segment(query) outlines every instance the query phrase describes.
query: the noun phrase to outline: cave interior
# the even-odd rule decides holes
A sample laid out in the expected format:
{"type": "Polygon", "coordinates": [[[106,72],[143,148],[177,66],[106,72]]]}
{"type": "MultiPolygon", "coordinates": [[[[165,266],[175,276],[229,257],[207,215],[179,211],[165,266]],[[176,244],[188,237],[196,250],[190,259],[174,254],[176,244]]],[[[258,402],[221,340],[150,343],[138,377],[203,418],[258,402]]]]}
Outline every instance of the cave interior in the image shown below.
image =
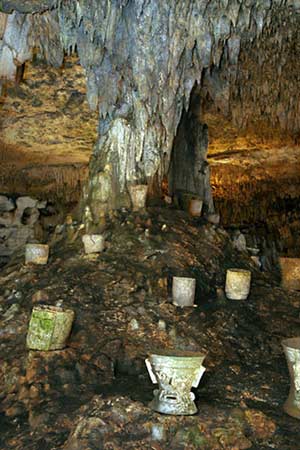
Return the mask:
{"type": "MultiPolygon", "coordinates": [[[[281,341],[300,336],[300,2],[296,0],[147,0],[1,0],[0,5],[0,201],[0,405],[1,449],[113,449],[299,449],[300,369],[294,385],[298,399],[293,415],[283,410],[292,376],[288,369],[281,341]],[[160,415],[149,406],[153,388],[144,362],[156,349],[204,353],[206,371],[198,387],[194,388],[198,412],[194,415],[160,415]],[[32,308],[46,305],[71,308],[76,316],[65,349],[46,351],[26,348],[26,339],[32,308]],[[251,288],[247,300],[231,301],[225,293],[226,271],[231,268],[251,271],[251,288]],[[172,303],[172,277],[196,278],[195,307],[179,308],[172,303]],[[24,264],[26,244],[48,244],[50,249],[47,265],[24,264]],[[105,247],[99,254],[84,252],[84,235],[104,235],[105,247]],[[146,207],[135,207],[132,191],[138,186],[147,186],[146,207]],[[194,200],[201,200],[201,213],[193,215],[190,204],[194,200]]],[[[296,339],[295,352],[300,362],[300,345],[296,339]]]]}

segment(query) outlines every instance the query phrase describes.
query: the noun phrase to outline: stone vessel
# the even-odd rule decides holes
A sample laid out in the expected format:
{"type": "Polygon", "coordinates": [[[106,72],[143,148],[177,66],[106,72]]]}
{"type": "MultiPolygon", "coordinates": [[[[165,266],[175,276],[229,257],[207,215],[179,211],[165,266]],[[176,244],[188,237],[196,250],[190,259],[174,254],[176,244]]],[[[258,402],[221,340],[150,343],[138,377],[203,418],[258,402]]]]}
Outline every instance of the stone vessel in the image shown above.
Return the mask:
{"type": "Polygon", "coordinates": [[[251,277],[251,273],[249,270],[239,269],[228,269],[226,273],[225,293],[227,298],[233,300],[244,300],[248,297],[250,290],[251,277]]]}
{"type": "Polygon", "coordinates": [[[201,215],[203,203],[203,201],[197,198],[192,198],[189,203],[189,212],[190,216],[195,217],[200,217],[201,215]]]}
{"type": "Polygon", "coordinates": [[[281,284],[283,288],[287,289],[296,290],[300,290],[300,258],[279,257],[279,261],[281,273],[281,284]]]}
{"type": "Polygon", "coordinates": [[[172,292],[173,304],[177,306],[184,307],[190,307],[194,305],[196,282],[195,278],[183,277],[178,277],[174,276],[172,283],[172,292]]]}
{"type": "Polygon", "coordinates": [[[38,306],[33,308],[29,325],[26,343],[28,349],[45,351],[52,350],[59,350],[64,348],[66,344],[66,341],[71,331],[72,325],[74,318],[74,311],[69,309],[64,309],[59,307],[49,306],[38,306]]]}
{"type": "Polygon", "coordinates": [[[282,341],[282,344],[287,361],[290,377],[291,381],[289,394],[287,399],[284,405],[284,411],[292,417],[300,419],[300,337],[294,337],[282,341]]]}
{"type": "Polygon", "coordinates": [[[146,185],[134,185],[129,187],[129,190],[132,203],[133,211],[137,211],[146,207],[146,201],[148,186],[146,185]]]}
{"type": "Polygon", "coordinates": [[[29,263],[43,265],[47,264],[49,255],[49,247],[48,245],[40,244],[26,244],[25,251],[25,263],[27,264],[29,263]]]}
{"type": "Polygon", "coordinates": [[[98,253],[103,251],[105,247],[105,239],[103,235],[101,234],[85,234],[82,236],[82,240],[84,245],[84,249],[86,254],[94,253],[98,253]]]}
{"type": "Polygon", "coordinates": [[[197,413],[197,408],[194,401],[195,396],[191,391],[191,387],[197,387],[203,374],[206,369],[202,365],[205,355],[200,353],[172,350],[167,351],[161,351],[151,354],[145,362],[151,379],[154,384],[158,384],[158,389],[154,390],[154,398],[149,405],[153,410],[164,414],[181,415],[191,415],[197,413]]]}

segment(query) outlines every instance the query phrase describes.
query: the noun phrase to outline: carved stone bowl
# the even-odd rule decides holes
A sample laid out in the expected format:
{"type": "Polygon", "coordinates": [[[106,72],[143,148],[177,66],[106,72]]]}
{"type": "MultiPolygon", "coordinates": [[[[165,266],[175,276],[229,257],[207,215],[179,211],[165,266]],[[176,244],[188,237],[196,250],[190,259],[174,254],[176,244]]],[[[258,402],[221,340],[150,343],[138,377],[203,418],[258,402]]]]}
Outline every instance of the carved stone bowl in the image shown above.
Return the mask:
{"type": "Polygon", "coordinates": [[[155,411],[166,414],[181,415],[191,415],[196,413],[197,409],[194,401],[195,397],[191,390],[192,387],[197,387],[205,370],[202,363],[206,355],[201,353],[172,350],[168,351],[159,351],[152,354],[146,360],[146,365],[151,379],[154,384],[158,384],[158,389],[154,390],[154,398],[149,405],[155,411]]]}

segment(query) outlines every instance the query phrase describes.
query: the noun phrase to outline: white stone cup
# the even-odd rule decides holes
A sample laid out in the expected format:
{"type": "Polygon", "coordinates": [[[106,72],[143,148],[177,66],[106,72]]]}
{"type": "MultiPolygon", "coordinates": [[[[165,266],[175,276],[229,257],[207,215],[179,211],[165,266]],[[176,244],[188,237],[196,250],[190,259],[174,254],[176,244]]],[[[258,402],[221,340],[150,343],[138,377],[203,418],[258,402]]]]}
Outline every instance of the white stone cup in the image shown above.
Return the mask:
{"type": "Polygon", "coordinates": [[[287,399],[284,404],[283,408],[286,413],[291,416],[295,418],[300,419],[300,337],[295,337],[293,338],[282,340],[282,344],[286,358],[288,366],[291,381],[289,394],[287,399]]]}
{"type": "Polygon", "coordinates": [[[64,348],[66,344],[66,341],[71,331],[73,321],[75,315],[73,310],[52,306],[41,305],[33,308],[29,325],[26,342],[27,348],[34,350],[46,351],[53,350],[59,350],[64,348]]]}
{"type": "Polygon", "coordinates": [[[300,290],[300,258],[279,257],[279,262],[281,273],[281,284],[283,288],[290,290],[300,290]]]}
{"type": "Polygon", "coordinates": [[[84,249],[86,254],[97,253],[99,253],[103,251],[105,247],[105,239],[103,235],[101,234],[86,234],[82,236],[82,240],[84,245],[84,249]]]}
{"type": "Polygon", "coordinates": [[[172,296],[173,300],[172,303],[177,306],[184,307],[190,307],[194,305],[195,294],[196,284],[196,279],[192,278],[184,277],[175,277],[174,275],[172,283],[172,296]]]}
{"type": "Polygon", "coordinates": [[[148,187],[147,185],[133,185],[135,186],[130,186],[129,189],[131,199],[133,208],[133,211],[137,211],[146,207],[146,199],[147,195],[148,187]]]}
{"type": "Polygon", "coordinates": [[[149,405],[153,410],[164,414],[181,415],[191,415],[196,413],[197,409],[194,402],[195,396],[191,391],[192,387],[197,387],[206,369],[202,365],[204,359],[206,355],[200,353],[170,350],[171,351],[161,351],[152,354],[145,360],[148,372],[152,382],[158,385],[158,389],[154,390],[154,398],[149,405]]]}
{"type": "Polygon", "coordinates": [[[191,199],[189,203],[189,212],[190,216],[195,217],[200,217],[201,215],[203,203],[203,201],[199,199],[195,198],[193,199],[191,199]]]}
{"type": "Polygon", "coordinates": [[[226,273],[226,278],[225,289],[226,297],[231,300],[243,300],[247,299],[250,291],[251,277],[251,273],[249,270],[239,269],[228,269],[226,273]]]}
{"type": "Polygon", "coordinates": [[[49,247],[48,245],[40,244],[26,244],[25,249],[25,262],[26,264],[30,263],[34,264],[43,265],[47,264],[49,255],[49,247]]]}

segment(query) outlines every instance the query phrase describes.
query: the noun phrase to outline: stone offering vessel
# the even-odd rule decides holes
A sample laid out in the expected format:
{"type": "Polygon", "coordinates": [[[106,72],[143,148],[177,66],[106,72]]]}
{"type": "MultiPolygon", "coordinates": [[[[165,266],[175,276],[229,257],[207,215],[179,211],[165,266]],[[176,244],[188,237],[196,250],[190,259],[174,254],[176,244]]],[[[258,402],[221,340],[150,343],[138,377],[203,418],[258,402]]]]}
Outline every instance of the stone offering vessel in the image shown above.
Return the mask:
{"type": "Polygon", "coordinates": [[[38,306],[33,308],[27,336],[26,344],[29,349],[45,351],[52,350],[59,350],[64,348],[66,344],[66,341],[71,331],[72,325],[74,318],[74,311],[69,309],[64,309],[59,307],[49,306],[38,306]]]}
{"type": "Polygon", "coordinates": [[[134,185],[129,187],[129,190],[133,208],[133,211],[137,211],[146,207],[146,201],[148,186],[146,185],[134,185]]]}
{"type": "Polygon", "coordinates": [[[150,355],[145,361],[151,379],[154,384],[158,384],[158,389],[154,390],[154,398],[149,405],[153,410],[164,414],[181,415],[191,415],[196,413],[197,409],[194,402],[195,396],[191,391],[191,387],[197,387],[203,374],[206,369],[202,365],[205,355],[200,353],[172,350],[167,351],[159,351],[150,355]]]}
{"type": "Polygon", "coordinates": [[[239,269],[228,269],[226,275],[225,291],[227,299],[236,300],[244,300],[248,297],[250,290],[251,277],[251,273],[249,270],[239,269]]]}
{"type": "Polygon", "coordinates": [[[48,245],[38,244],[26,244],[25,251],[25,263],[27,264],[29,263],[43,265],[47,264],[49,255],[49,247],[48,245]]]}
{"type": "Polygon", "coordinates": [[[85,234],[82,236],[82,240],[84,245],[85,253],[87,254],[94,253],[98,253],[103,251],[105,247],[105,239],[103,235],[101,234],[85,234]]]}
{"type": "Polygon", "coordinates": [[[281,284],[283,288],[287,289],[296,290],[300,290],[300,258],[279,257],[279,261],[281,273],[281,284]]]}
{"type": "Polygon", "coordinates": [[[184,307],[190,307],[194,305],[196,282],[195,278],[182,277],[178,277],[174,276],[172,283],[172,292],[173,304],[177,306],[184,307]]]}
{"type": "Polygon", "coordinates": [[[286,413],[295,418],[300,419],[300,337],[294,337],[282,341],[282,344],[287,361],[290,377],[291,381],[289,394],[283,408],[286,413]]]}
{"type": "Polygon", "coordinates": [[[192,198],[189,203],[189,207],[188,209],[190,216],[195,217],[200,217],[201,215],[203,203],[203,201],[197,198],[192,198]]]}

